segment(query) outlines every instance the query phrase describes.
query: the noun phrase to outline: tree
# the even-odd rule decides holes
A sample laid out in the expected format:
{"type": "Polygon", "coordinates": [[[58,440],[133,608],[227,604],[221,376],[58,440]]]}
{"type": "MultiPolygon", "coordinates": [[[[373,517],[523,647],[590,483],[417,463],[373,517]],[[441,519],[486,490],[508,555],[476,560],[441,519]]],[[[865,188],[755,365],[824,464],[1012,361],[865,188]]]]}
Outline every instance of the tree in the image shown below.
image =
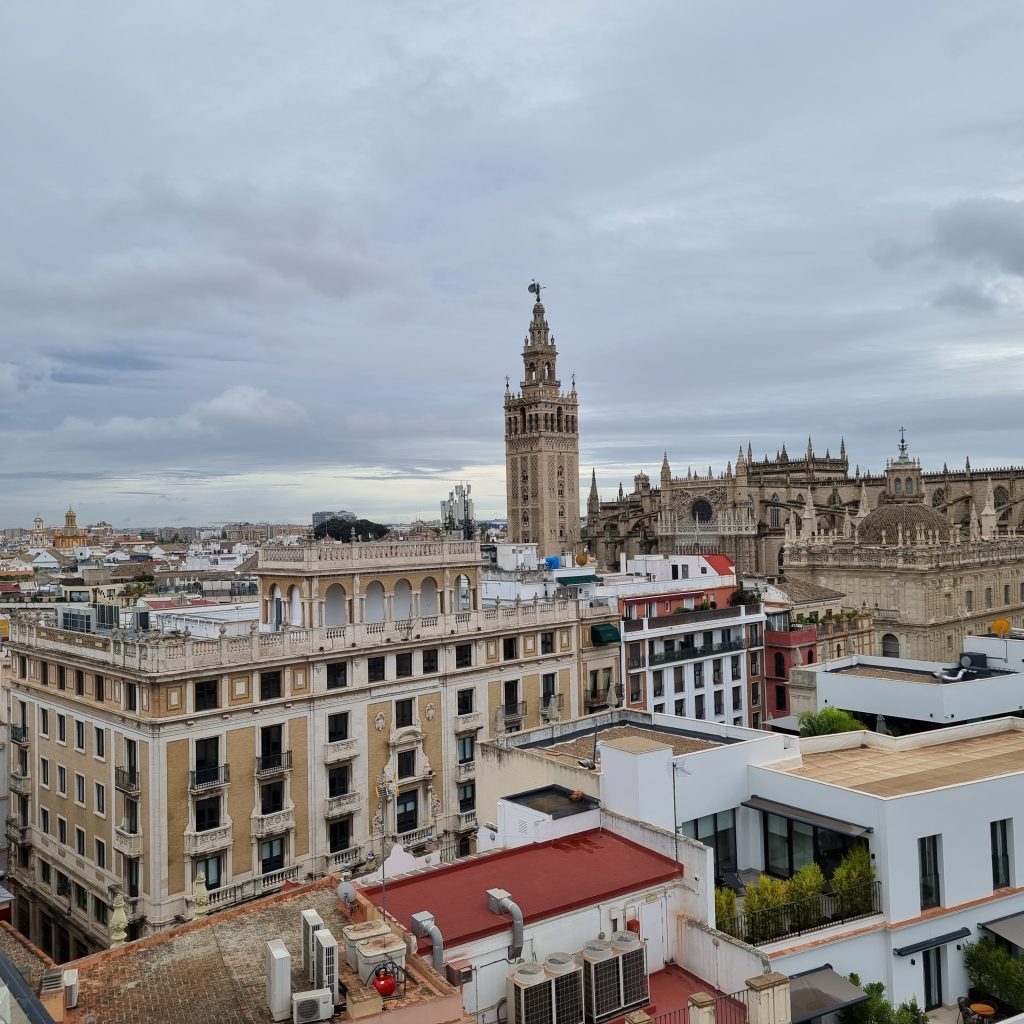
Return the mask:
{"type": "Polygon", "coordinates": [[[810,737],[839,733],[865,730],[866,726],[848,712],[833,706],[827,706],[816,712],[806,711],[799,714],[800,737],[810,737]]]}
{"type": "Polygon", "coordinates": [[[325,536],[348,543],[352,541],[353,537],[374,540],[379,539],[388,533],[388,527],[365,519],[350,521],[333,518],[315,527],[314,534],[314,540],[323,540],[325,536]]]}

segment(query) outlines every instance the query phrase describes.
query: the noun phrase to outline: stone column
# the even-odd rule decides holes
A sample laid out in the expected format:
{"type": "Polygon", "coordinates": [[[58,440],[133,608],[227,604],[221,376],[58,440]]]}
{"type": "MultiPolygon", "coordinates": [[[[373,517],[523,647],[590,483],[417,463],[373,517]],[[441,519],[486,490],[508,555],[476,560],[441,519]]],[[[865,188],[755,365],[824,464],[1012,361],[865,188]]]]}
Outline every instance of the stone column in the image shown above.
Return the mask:
{"type": "Polygon", "coordinates": [[[746,980],[748,995],[748,1024],[791,1024],[790,986],[788,977],[778,972],[772,972],[746,980]]]}
{"type": "MultiPolygon", "coordinates": [[[[715,1012],[716,998],[705,992],[695,992],[688,998],[688,1024],[715,1024],[715,1012]]],[[[756,1024],[752,1019],[750,1024],[756,1024]]]]}

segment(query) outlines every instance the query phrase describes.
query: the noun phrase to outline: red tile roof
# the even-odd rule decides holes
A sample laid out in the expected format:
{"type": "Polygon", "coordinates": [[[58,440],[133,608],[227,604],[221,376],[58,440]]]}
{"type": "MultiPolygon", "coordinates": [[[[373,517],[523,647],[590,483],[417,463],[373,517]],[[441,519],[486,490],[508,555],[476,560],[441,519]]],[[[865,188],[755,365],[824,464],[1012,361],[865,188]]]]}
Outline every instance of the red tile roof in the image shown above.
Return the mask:
{"type": "MultiPolygon", "coordinates": [[[[542,844],[534,844],[458,862],[446,867],[413,875],[385,884],[387,913],[408,929],[412,913],[426,910],[432,912],[448,947],[509,929],[510,919],[488,911],[486,889],[505,888],[522,911],[527,924],[671,880],[682,874],[682,867],[669,859],[605,830],[593,830],[542,844]]],[[[380,885],[366,889],[367,898],[380,907],[380,885]]]]}
{"type": "Polygon", "coordinates": [[[728,556],[720,554],[709,554],[703,556],[706,560],[719,575],[731,575],[735,573],[735,566],[728,556]]]}

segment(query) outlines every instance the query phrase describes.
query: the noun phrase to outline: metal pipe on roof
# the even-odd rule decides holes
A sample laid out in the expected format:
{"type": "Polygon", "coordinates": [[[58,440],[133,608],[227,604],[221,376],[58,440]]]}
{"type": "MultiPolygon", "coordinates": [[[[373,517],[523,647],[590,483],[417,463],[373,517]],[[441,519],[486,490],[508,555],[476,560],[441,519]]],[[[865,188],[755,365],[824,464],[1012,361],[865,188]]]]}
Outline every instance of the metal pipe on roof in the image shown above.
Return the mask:
{"type": "Polygon", "coordinates": [[[444,943],[442,935],[436,924],[434,916],[428,911],[423,911],[412,915],[412,931],[417,938],[424,937],[430,937],[432,944],[432,965],[439,974],[444,975],[444,943]]]}
{"type": "Polygon", "coordinates": [[[521,956],[524,944],[524,925],[522,909],[512,900],[510,893],[502,889],[495,888],[486,891],[489,909],[496,914],[509,913],[513,918],[513,940],[508,949],[508,961],[515,961],[521,956]]]}

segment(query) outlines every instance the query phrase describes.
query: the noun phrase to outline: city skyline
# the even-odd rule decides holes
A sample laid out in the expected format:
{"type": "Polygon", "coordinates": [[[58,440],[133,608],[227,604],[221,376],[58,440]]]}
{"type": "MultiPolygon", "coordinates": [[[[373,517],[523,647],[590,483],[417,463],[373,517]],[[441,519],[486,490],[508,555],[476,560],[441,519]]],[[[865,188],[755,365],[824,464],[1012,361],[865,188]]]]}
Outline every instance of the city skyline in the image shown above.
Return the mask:
{"type": "Polygon", "coordinates": [[[905,424],[912,452],[928,470],[1020,464],[1024,416],[1014,398],[1024,380],[1024,207],[1019,188],[1018,7],[1002,2],[976,10],[954,2],[828,9],[804,1],[781,10],[750,3],[719,9],[654,2],[635,11],[609,4],[476,11],[449,2],[405,12],[400,35],[386,12],[313,5],[302,20],[257,4],[245,12],[185,3],[171,10],[63,11],[57,32],[47,12],[25,7],[9,14],[0,83],[13,100],[0,114],[9,153],[0,180],[15,201],[0,212],[0,474],[6,522],[29,525],[36,513],[55,523],[71,502],[83,521],[195,525],[214,520],[305,521],[312,509],[342,506],[378,520],[430,517],[455,480],[470,480],[481,518],[504,514],[502,402],[506,374],[515,384],[532,301],[526,285],[539,277],[565,380],[575,371],[579,391],[581,494],[595,465],[603,499],[643,469],[654,479],[666,447],[674,472],[720,470],[750,440],[755,456],[846,443],[852,464],[879,473],[905,424]]]}

